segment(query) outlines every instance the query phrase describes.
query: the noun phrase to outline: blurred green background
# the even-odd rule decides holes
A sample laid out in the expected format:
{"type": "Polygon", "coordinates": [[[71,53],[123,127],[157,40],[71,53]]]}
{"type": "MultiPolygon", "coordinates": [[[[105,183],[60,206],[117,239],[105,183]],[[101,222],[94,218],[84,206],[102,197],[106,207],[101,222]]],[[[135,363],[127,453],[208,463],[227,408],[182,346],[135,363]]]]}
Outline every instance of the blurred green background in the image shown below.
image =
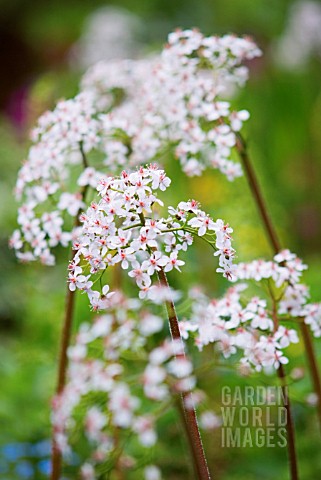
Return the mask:
{"type": "MultiPolygon", "coordinates": [[[[1,64],[0,97],[0,226],[0,327],[1,331],[0,354],[0,447],[13,442],[38,442],[50,436],[49,405],[55,382],[57,351],[64,304],[67,252],[61,251],[57,268],[45,268],[38,265],[18,265],[14,256],[7,246],[8,237],[16,225],[16,204],[12,194],[18,169],[28,150],[28,132],[43,110],[53,107],[58,99],[76,94],[84,66],[73,58],[74,46],[88,29],[88,17],[98,8],[113,4],[97,0],[42,1],[0,0],[0,48],[1,64]]],[[[137,36],[141,51],[147,53],[161,46],[169,32],[176,27],[198,27],[206,34],[234,33],[252,35],[263,51],[263,57],[251,64],[250,81],[231,102],[235,107],[249,109],[251,116],[244,131],[263,190],[284,245],[296,252],[310,266],[304,278],[310,286],[313,300],[320,300],[321,236],[321,71],[320,64],[321,44],[315,47],[301,65],[290,68],[285,60],[277,59],[278,42],[286,30],[293,2],[281,0],[177,0],[117,1],[117,7],[125,8],[141,20],[137,36]]],[[[193,197],[200,201],[206,210],[227,220],[235,229],[235,244],[240,262],[260,256],[270,257],[271,253],[245,179],[240,179],[231,184],[217,172],[207,172],[200,178],[188,179],[181,174],[177,165],[170,165],[167,171],[176,183],[170,194],[171,203],[193,197]]],[[[284,449],[221,449],[218,433],[205,435],[205,443],[216,480],[265,479],[283,480],[287,477],[284,449]]],[[[314,409],[304,401],[312,389],[307,373],[294,387],[295,415],[298,434],[298,446],[302,479],[321,478],[320,438],[318,434],[314,409]]],[[[183,290],[198,282],[208,285],[208,294],[219,295],[227,285],[214,274],[214,267],[209,264],[206,250],[196,248],[190,255],[188,267],[183,275],[173,277],[174,285],[183,290]]],[[[213,391],[213,408],[219,411],[221,386],[225,384],[260,384],[261,378],[241,379],[231,372],[217,369],[200,380],[213,391]]],[[[11,473],[6,473],[5,449],[0,460],[0,479],[42,478],[41,467],[29,476],[12,461],[11,473]]],[[[77,324],[89,317],[86,299],[82,298],[77,302],[77,324]]],[[[293,353],[293,365],[306,366],[300,345],[293,353]]],[[[186,478],[186,472],[172,471],[168,465],[166,478],[186,478]]],[[[171,463],[165,441],[160,448],[164,465],[171,463]]],[[[320,342],[315,342],[321,359],[320,342]]]]}

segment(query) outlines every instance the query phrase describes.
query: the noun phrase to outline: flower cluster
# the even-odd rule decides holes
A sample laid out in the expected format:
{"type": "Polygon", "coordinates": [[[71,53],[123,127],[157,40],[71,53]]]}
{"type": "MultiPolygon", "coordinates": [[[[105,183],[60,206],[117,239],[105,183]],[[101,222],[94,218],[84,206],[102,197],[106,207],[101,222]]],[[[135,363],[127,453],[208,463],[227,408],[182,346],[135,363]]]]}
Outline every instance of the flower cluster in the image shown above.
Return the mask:
{"type": "MultiPolygon", "coordinates": [[[[92,325],[83,324],[78,333],[75,344],[69,348],[70,365],[67,385],[62,393],[54,399],[52,419],[57,444],[62,453],[69,454],[76,437],[71,435],[77,429],[84,432],[91,455],[82,468],[82,479],[94,479],[96,473],[103,469],[113,468],[116,461],[126,469],[127,448],[119,454],[120,438],[124,435],[132,441],[138,441],[143,448],[151,448],[157,440],[155,424],[164,407],[170,405],[172,395],[188,391],[195,385],[191,363],[182,353],[182,343],[168,340],[156,347],[152,347],[153,335],[163,329],[164,323],[162,318],[146,309],[138,299],[126,299],[120,292],[114,292],[108,313],[95,319],[92,325]]],[[[131,457],[130,468],[137,462],[131,457]]]]}
{"type": "Polygon", "coordinates": [[[261,260],[255,260],[251,262],[238,264],[235,271],[235,274],[239,280],[253,280],[259,282],[265,279],[272,279],[278,289],[284,284],[297,284],[302,276],[302,272],[307,269],[307,265],[303,264],[302,260],[288,250],[284,250],[274,256],[273,260],[269,261],[261,260]]]}
{"type": "MultiPolygon", "coordinates": [[[[129,103],[134,101],[146,78],[148,78],[156,61],[155,57],[136,60],[126,59],[114,59],[106,61],[100,61],[89,68],[82,78],[81,83],[81,90],[89,93],[94,97],[96,112],[104,113],[108,112],[126,102],[127,107],[129,108],[129,103]]],[[[124,130],[128,128],[124,122],[120,128],[124,130]]],[[[138,119],[132,119],[134,122],[138,119]]]]}
{"type": "Polygon", "coordinates": [[[108,307],[110,295],[108,285],[103,286],[102,275],[108,267],[120,264],[136,282],[140,290],[140,298],[148,296],[152,284],[151,277],[161,269],[165,272],[180,268],[185,262],[179,257],[192,244],[194,236],[198,236],[205,240],[214,250],[214,255],[219,256],[219,272],[229,279],[233,278],[233,263],[234,251],[231,245],[231,235],[232,229],[221,220],[214,221],[200,209],[196,201],[181,202],[176,209],[168,207],[170,217],[158,219],[155,207],[163,204],[156,194],[157,189],[163,191],[170,185],[170,180],[163,171],[152,165],[146,168],[141,167],[136,172],[130,173],[123,171],[120,177],[103,177],[100,181],[98,188],[101,198],[98,203],[93,202],[86,212],[80,216],[82,227],[81,235],[74,244],[76,252],[69,266],[69,285],[71,290],[79,289],[87,292],[93,309],[98,310],[108,307]],[[95,277],[100,280],[101,291],[94,290],[95,277]]]}
{"type": "Polygon", "coordinates": [[[84,186],[89,185],[96,187],[97,183],[97,172],[87,167],[85,155],[90,151],[98,147],[99,141],[99,121],[95,118],[92,97],[87,91],[80,94],[73,99],[59,102],[54,111],[45,113],[39,120],[37,126],[32,133],[32,137],[34,144],[30,149],[28,159],[20,170],[16,186],[16,193],[17,199],[23,202],[19,209],[18,222],[20,229],[15,231],[9,244],[16,250],[17,257],[23,261],[29,261],[40,259],[44,264],[51,265],[55,262],[51,249],[59,244],[66,246],[72,239],[72,230],[65,218],[66,214],[75,218],[84,206],[84,186]],[[69,186],[75,174],[78,175],[73,186],[69,186]],[[79,176],[79,167],[82,163],[83,167],[79,176]],[[74,192],[78,183],[79,191],[74,192]]]}
{"type": "Polygon", "coordinates": [[[228,290],[226,294],[220,299],[210,299],[199,290],[191,291],[189,296],[194,299],[190,319],[180,321],[180,328],[184,338],[193,337],[196,345],[201,350],[207,345],[214,343],[217,349],[223,354],[224,358],[228,358],[240,351],[242,355],[240,362],[242,369],[255,369],[256,371],[276,369],[282,364],[288,363],[288,359],[282,351],[291,344],[299,342],[296,330],[286,328],[281,325],[275,328],[271,313],[268,308],[267,301],[258,297],[252,297],[248,302],[244,298],[243,292],[248,288],[246,284],[238,284],[228,290]]]}
{"type": "Polygon", "coordinates": [[[227,87],[232,84],[244,84],[249,70],[240,63],[260,55],[260,51],[250,39],[226,35],[222,37],[204,37],[197,29],[172,32],[168,38],[168,43],[159,57],[136,61],[117,61],[99,64],[91,68],[83,80],[83,88],[95,95],[97,108],[111,110],[107,114],[101,116],[106,142],[105,148],[110,167],[143,164],[165,157],[174,157],[179,160],[185,173],[189,175],[200,175],[206,166],[217,168],[231,180],[241,175],[241,167],[230,160],[231,150],[236,142],[235,132],[241,129],[243,121],[248,119],[249,115],[247,111],[232,111],[229,102],[224,99],[227,95],[227,87]]]}
{"type": "Polygon", "coordinates": [[[244,110],[233,112],[228,101],[222,100],[221,95],[229,84],[243,84],[247,75],[247,68],[241,66],[242,61],[259,55],[260,51],[250,39],[231,36],[217,37],[205,37],[197,30],[175,31],[169,35],[168,44],[159,57],[135,61],[115,60],[107,64],[99,63],[86,74],[82,84],[83,91],[73,99],[59,102],[54,110],[41,116],[32,134],[33,145],[30,150],[28,158],[19,172],[16,188],[17,199],[23,203],[19,208],[18,223],[20,228],[14,232],[10,244],[21,261],[41,260],[45,265],[52,265],[55,261],[52,249],[58,245],[67,246],[73,238],[78,215],[86,206],[85,194],[89,188],[95,188],[101,174],[97,169],[112,171],[118,174],[121,169],[175,158],[179,159],[186,174],[199,175],[207,165],[218,168],[231,180],[241,174],[241,167],[230,160],[231,150],[236,142],[236,133],[250,114],[244,110]],[[87,165],[90,153],[91,166],[87,165]]]}
{"type": "Polygon", "coordinates": [[[309,291],[308,287],[300,282],[302,273],[308,267],[295,255],[288,250],[284,250],[276,255],[272,261],[257,260],[249,263],[243,263],[236,266],[235,275],[241,280],[254,280],[258,282],[265,280],[272,280],[275,287],[280,290],[278,294],[279,299],[278,306],[278,315],[286,315],[298,319],[302,319],[311,329],[315,337],[321,337],[321,303],[309,303],[309,291]]]}
{"type": "Polygon", "coordinates": [[[201,290],[192,290],[189,295],[193,302],[190,318],[180,322],[181,335],[185,339],[193,337],[198,348],[202,350],[204,346],[214,343],[219,351],[227,358],[241,350],[242,354],[240,362],[242,369],[253,368],[257,371],[263,370],[277,369],[280,364],[288,363],[288,359],[282,351],[291,344],[299,342],[296,330],[289,327],[288,323],[304,321],[311,329],[316,337],[321,337],[321,303],[308,303],[309,293],[307,286],[300,283],[302,273],[307,267],[296,255],[287,250],[283,250],[274,257],[272,261],[258,260],[247,263],[239,263],[234,270],[235,277],[240,281],[220,299],[209,299],[201,290]],[[262,297],[254,296],[249,299],[246,295],[252,283],[259,285],[262,297]]]}
{"type": "Polygon", "coordinates": [[[311,328],[313,335],[317,338],[321,336],[321,303],[309,303],[309,298],[310,296],[308,287],[306,285],[297,283],[299,284],[288,285],[285,290],[279,305],[279,314],[289,315],[290,317],[302,320],[311,328]]]}

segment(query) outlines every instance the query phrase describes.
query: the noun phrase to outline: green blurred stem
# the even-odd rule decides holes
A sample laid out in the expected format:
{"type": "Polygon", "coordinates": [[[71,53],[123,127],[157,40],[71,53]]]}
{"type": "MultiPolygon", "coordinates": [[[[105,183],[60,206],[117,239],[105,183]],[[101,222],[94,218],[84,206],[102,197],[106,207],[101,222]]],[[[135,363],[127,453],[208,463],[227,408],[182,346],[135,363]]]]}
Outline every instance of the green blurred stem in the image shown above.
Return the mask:
{"type": "MultiPolygon", "coordinates": [[[[280,241],[267,208],[259,183],[250,158],[248,152],[246,143],[243,137],[239,134],[237,134],[236,141],[236,148],[241,159],[244,169],[253,197],[256,204],[262,221],[265,228],[268,240],[275,255],[282,249],[280,241]]],[[[320,430],[321,428],[321,378],[316,355],[310,331],[307,326],[304,322],[299,322],[302,336],[304,342],[305,350],[312,379],[313,387],[318,399],[317,410],[320,430]]]]}

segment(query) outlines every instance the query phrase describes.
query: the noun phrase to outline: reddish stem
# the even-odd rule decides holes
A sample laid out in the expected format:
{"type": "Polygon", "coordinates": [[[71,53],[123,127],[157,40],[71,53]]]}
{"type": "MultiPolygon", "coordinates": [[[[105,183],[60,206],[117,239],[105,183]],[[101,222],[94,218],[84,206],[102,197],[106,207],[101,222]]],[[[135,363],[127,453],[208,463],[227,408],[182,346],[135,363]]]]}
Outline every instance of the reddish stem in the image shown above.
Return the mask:
{"type": "MultiPolygon", "coordinates": [[[[210,476],[199,430],[195,408],[193,404],[192,393],[191,391],[185,391],[180,397],[179,407],[192,455],[195,473],[198,480],[210,480],[210,476]]],[[[176,358],[186,358],[184,350],[184,344],[180,332],[177,314],[173,300],[165,301],[171,335],[173,340],[181,343],[181,353],[175,355],[176,358]]],[[[163,268],[161,268],[157,273],[160,285],[161,285],[169,289],[169,286],[166,274],[163,268]]],[[[145,218],[143,213],[139,214],[142,225],[145,225],[145,218]]],[[[150,248],[151,252],[156,248],[150,248]]]]}
{"type": "MultiPolygon", "coordinates": [[[[68,364],[68,358],[67,353],[70,342],[72,327],[76,292],[71,291],[67,285],[65,313],[60,343],[60,349],[58,367],[58,374],[56,390],[56,395],[60,395],[65,387],[68,364]]],[[[51,470],[50,480],[59,480],[62,466],[62,456],[56,443],[53,430],[52,437],[51,470]]],[[[79,146],[82,158],[83,168],[85,169],[89,166],[83,148],[82,141],[79,146]]],[[[84,201],[88,189],[88,185],[86,185],[79,191],[84,201]]],[[[74,222],[74,228],[78,227],[80,224],[79,216],[81,212],[81,208],[78,212],[74,222]]],[[[71,248],[71,260],[72,260],[76,252],[71,248]]]]}
{"type": "MultiPolygon", "coordinates": [[[[67,286],[66,300],[65,315],[61,337],[58,372],[58,377],[56,391],[56,395],[62,394],[65,384],[68,361],[67,351],[70,343],[73,316],[75,300],[75,292],[70,291],[67,286]]],[[[59,480],[62,463],[62,456],[56,444],[54,436],[53,435],[52,444],[52,457],[51,459],[52,463],[51,480],[59,480]]]]}
{"type": "Polygon", "coordinates": [[[296,453],[295,444],[295,434],[294,425],[290,400],[288,393],[288,388],[286,385],[286,375],[284,370],[283,365],[280,365],[277,371],[278,377],[279,377],[283,394],[283,404],[286,410],[287,414],[287,422],[286,426],[287,430],[287,443],[289,463],[290,475],[291,480],[298,480],[298,473],[296,453]]]}
{"type": "MultiPolygon", "coordinates": [[[[298,480],[298,475],[297,460],[295,444],[295,432],[291,406],[290,399],[288,392],[288,388],[286,382],[286,374],[283,366],[281,362],[277,370],[277,374],[280,380],[282,391],[283,405],[286,410],[287,414],[286,418],[287,422],[286,424],[287,434],[287,442],[288,456],[290,476],[291,480],[298,480]]],[[[273,315],[274,331],[278,330],[279,324],[277,313],[277,307],[274,297],[273,299],[273,315]]]]}
{"type": "MultiPolygon", "coordinates": [[[[182,416],[184,425],[192,454],[196,478],[200,480],[210,480],[210,475],[207,464],[202,442],[199,430],[195,408],[192,404],[192,392],[184,392],[181,396],[180,409],[182,416]]],[[[179,341],[183,344],[179,328],[178,320],[174,303],[171,299],[165,302],[167,311],[171,335],[173,340],[179,341]]],[[[169,287],[166,274],[162,268],[158,273],[159,282],[162,286],[169,287]]],[[[185,354],[183,349],[183,353],[177,355],[176,358],[185,358],[185,354]]]]}
{"type": "MultiPolygon", "coordinates": [[[[266,206],[260,186],[250,159],[247,150],[246,142],[241,135],[237,135],[236,147],[242,162],[248,181],[251,191],[267,234],[267,236],[274,254],[276,254],[282,249],[281,244],[266,206]]],[[[317,395],[318,400],[317,407],[317,411],[320,429],[321,427],[321,382],[317,359],[310,331],[303,320],[300,324],[301,331],[304,343],[314,390],[317,395]]]]}
{"type": "Polygon", "coordinates": [[[256,175],[249,157],[247,151],[246,143],[242,137],[238,134],[236,143],[236,147],[242,162],[248,181],[251,190],[264,226],[265,227],[268,239],[275,254],[277,254],[281,249],[281,245],[279,239],[266,206],[261,189],[258,182],[256,175]]]}

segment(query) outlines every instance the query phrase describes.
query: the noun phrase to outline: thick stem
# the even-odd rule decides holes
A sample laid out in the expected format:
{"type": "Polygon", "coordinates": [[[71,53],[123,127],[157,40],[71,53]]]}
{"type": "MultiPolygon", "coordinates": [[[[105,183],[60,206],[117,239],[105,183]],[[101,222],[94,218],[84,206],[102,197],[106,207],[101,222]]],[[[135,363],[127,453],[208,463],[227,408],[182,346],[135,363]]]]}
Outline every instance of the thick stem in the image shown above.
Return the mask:
{"type": "MultiPolygon", "coordinates": [[[[289,464],[290,480],[298,480],[298,475],[297,460],[295,444],[295,433],[291,407],[290,398],[288,394],[288,388],[286,384],[286,374],[283,366],[281,362],[277,370],[277,374],[280,380],[282,391],[283,406],[285,407],[287,413],[286,417],[287,441],[288,456],[289,464]]],[[[278,330],[279,324],[277,313],[277,305],[275,299],[273,297],[273,317],[274,331],[278,330]]]]}
{"type": "MultiPolygon", "coordinates": [[[[192,455],[196,478],[200,480],[210,480],[210,475],[207,464],[198,425],[196,413],[194,406],[192,404],[192,392],[184,392],[181,396],[181,400],[179,403],[182,417],[192,455]]],[[[180,333],[178,321],[174,303],[171,299],[165,302],[167,311],[171,335],[173,339],[182,343],[183,343],[180,333]]],[[[159,281],[162,286],[169,287],[166,274],[162,268],[158,272],[159,281]]],[[[185,357],[184,350],[183,353],[177,355],[177,357],[185,357]]]]}
{"type": "Polygon", "coordinates": [[[275,254],[281,250],[281,245],[266,206],[261,189],[258,182],[256,175],[249,157],[247,151],[246,143],[242,137],[239,134],[237,137],[236,147],[242,162],[252,194],[256,203],[260,215],[267,234],[268,239],[275,254]]]}
{"type": "MultiPolygon", "coordinates": [[[[60,343],[60,349],[58,365],[58,375],[56,389],[56,395],[61,394],[65,386],[67,369],[68,367],[68,358],[67,353],[70,342],[72,328],[75,299],[75,292],[70,291],[69,287],[67,286],[65,309],[65,313],[61,336],[60,343]]],[[[50,480],[59,480],[62,466],[62,456],[57,446],[54,435],[54,431],[53,430],[52,439],[51,468],[51,473],[50,480]]],[[[88,162],[83,148],[82,141],[79,146],[82,158],[82,163],[85,170],[88,166],[88,162]]],[[[80,225],[79,216],[82,210],[79,210],[74,222],[74,228],[78,227],[80,225]]],[[[88,189],[88,185],[85,185],[80,191],[83,200],[84,199],[88,189]]],[[[71,248],[71,261],[76,253],[71,248]]]]}
{"type": "MultiPolygon", "coordinates": [[[[190,447],[193,459],[193,464],[197,480],[210,480],[210,476],[199,430],[195,408],[193,404],[192,391],[187,391],[183,393],[182,392],[179,404],[179,408],[190,447]]],[[[167,300],[165,302],[172,339],[181,343],[181,353],[177,354],[175,358],[185,358],[184,345],[180,332],[177,314],[173,300],[167,300]]],[[[157,272],[160,285],[161,285],[169,289],[169,286],[166,274],[163,268],[159,268],[161,269],[157,272]]],[[[139,215],[142,225],[145,225],[145,218],[142,212],[139,215]]]]}
{"type": "MultiPolygon", "coordinates": [[[[61,335],[60,348],[58,367],[58,374],[56,390],[56,395],[60,395],[63,390],[65,385],[68,362],[67,352],[70,342],[75,300],[75,292],[70,291],[67,285],[65,313],[62,331],[61,335]]],[[[62,456],[57,446],[53,434],[52,443],[52,455],[51,459],[52,463],[51,474],[51,480],[59,480],[61,471],[62,461],[62,456]]]]}
{"type": "MultiPolygon", "coordinates": [[[[236,147],[242,162],[251,191],[267,234],[268,240],[275,255],[281,250],[281,244],[266,206],[261,189],[249,156],[247,150],[246,142],[240,134],[237,137],[236,147]]],[[[320,430],[321,428],[321,385],[320,372],[318,366],[316,355],[310,332],[303,320],[300,324],[301,331],[305,347],[306,355],[308,359],[314,390],[318,398],[317,408],[320,430]]]]}
{"type": "Polygon", "coordinates": [[[291,480],[298,480],[298,473],[296,452],[295,445],[295,435],[290,398],[288,394],[288,388],[286,385],[286,375],[284,370],[283,365],[280,365],[277,371],[278,376],[280,380],[283,396],[283,406],[285,407],[287,414],[286,418],[287,422],[286,426],[287,432],[287,444],[288,452],[289,466],[290,476],[291,480]]]}

